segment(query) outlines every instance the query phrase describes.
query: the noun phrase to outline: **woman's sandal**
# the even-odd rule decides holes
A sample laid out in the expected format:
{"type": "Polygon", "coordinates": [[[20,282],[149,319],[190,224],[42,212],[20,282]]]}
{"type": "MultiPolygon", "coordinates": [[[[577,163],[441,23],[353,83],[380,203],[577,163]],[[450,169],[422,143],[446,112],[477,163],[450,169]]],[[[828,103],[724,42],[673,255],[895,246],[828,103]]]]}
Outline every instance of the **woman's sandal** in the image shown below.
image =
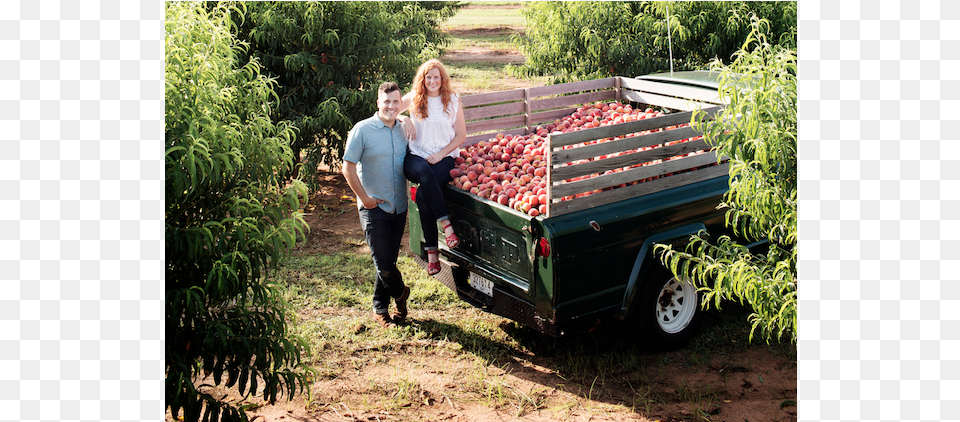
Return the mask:
{"type": "Polygon", "coordinates": [[[439,273],[441,270],[441,266],[439,260],[435,262],[430,262],[429,255],[434,255],[439,258],[439,250],[427,250],[428,257],[427,268],[428,275],[433,275],[439,273]]]}
{"type": "Polygon", "coordinates": [[[448,247],[452,249],[456,247],[459,243],[459,239],[453,231],[448,218],[442,222],[444,233],[446,233],[448,228],[451,228],[449,236],[445,234],[445,240],[448,247]]]}

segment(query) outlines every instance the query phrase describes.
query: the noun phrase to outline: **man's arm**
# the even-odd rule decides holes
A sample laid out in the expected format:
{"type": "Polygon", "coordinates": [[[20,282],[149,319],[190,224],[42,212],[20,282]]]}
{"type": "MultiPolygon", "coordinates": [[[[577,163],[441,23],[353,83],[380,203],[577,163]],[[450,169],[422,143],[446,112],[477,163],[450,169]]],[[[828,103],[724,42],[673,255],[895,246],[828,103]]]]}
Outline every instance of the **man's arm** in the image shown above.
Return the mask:
{"type": "Polygon", "coordinates": [[[355,163],[345,160],[344,159],[342,172],[348,184],[358,198],[361,202],[364,208],[371,209],[375,207],[380,203],[384,203],[385,201],[368,196],[360,182],[355,163]]]}

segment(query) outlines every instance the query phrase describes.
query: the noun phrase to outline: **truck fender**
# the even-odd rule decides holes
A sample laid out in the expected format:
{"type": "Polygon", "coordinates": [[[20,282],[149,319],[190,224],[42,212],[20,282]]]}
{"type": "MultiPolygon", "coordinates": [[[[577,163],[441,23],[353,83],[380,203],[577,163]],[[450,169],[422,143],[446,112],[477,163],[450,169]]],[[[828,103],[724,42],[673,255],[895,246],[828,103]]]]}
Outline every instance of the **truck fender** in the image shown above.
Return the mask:
{"type": "Polygon", "coordinates": [[[650,272],[659,262],[653,254],[654,243],[672,243],[677,242],[686,243],[690,236],[706,228],[703,223],[692,223],[649,236],[642,244],[634,264],[624,293],[624,297],[620,311],[620,317],[626,318],[632,310],[632,306],[636,299],[638,293],[642,287],[643,281],[650,272]]]}

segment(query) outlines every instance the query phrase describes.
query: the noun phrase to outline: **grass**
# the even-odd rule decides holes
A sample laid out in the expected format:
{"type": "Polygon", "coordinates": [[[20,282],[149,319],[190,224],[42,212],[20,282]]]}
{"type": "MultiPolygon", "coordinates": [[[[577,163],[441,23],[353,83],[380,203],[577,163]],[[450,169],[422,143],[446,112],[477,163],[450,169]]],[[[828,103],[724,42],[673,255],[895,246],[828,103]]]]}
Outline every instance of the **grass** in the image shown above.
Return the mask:
{"type": "Polygon", "coordinates": [[[509,89],[514,85],[533,86],[545,86],[549,80],[548,76],[523,79],[518,79],[509,74],[504,68],[504,64],[490,63],[478,63],[446,62],[445,66],[451,76],[453,89],[463,95],[474,94],[509,89]]]}
{"type": "Polygon", "coordinates": [[[490,6],[497,5],[502,6],[517,5],[522,7],[524,2],[492,2],[469,2],[465,8],[460,9],[456,15],[450,18],[441,25],[441,29],[445,30],[458,29],[468,29],[484,27],[523,27],[523,19],[520,13],[520,8],[477,8],[469,6],[490,6]]]}
{"type": "MultiPolygon", "coordinates": [[[[355,398],[322,396],[322,389],[309,393],[308,405],[317,410],[330,403],[342,403],[356,412],[383,409],[397,412],[426,403],[455,409],[457,404],[474,403],[517,417],[539,412],[567,415],[631,413],[649,415],[660,406],[682,401],[694,420],[710,420],[719,408],[726,385],[681,383],[671,392],[663,390],[665,376],[683,368],[706,371],[709,357],[746,351],[749,323],[745,321],[748,310],[736,304],[725,304],[722,312],[707,310],[701,333],[684,350],[655,352],[622,321],[587,321],[569,328],[567,337],[550,338],[518,324],[467,306],[450,290],[427,275],[410,257],[402,256],[398,262],[405,281],[411,288],[413,311],[409,324],[390,330],[379,329],[370,317],[373,265],[369,255],[348,247],[328,255],[296,253],[284,260],[272,281],[285,285],[281,291],[297,316],[289,328],[308,343],[310,351],[305,357],[312,370],[313,382],[330,382],[347,377],[357,377],[355,398]],[[548,360],[556,385],[530,385],[512,374],[532,359],[548,360]],[[455,380],[455,387],[435,387],[410,374],[437,371],[455,380]]],[[[783,356],[790,356],[790,346],[770,346],[784,350],[783,356]]],[[[355,240],[343,239],[352,246],[355,240]]]]}
{"type": "Polygon", "coordinates": [[[720,405],[719,393],[713,385],[695,385],[681,384],[675,394],[678,401],[687,403],[691,403],[692,408],[690,410],[697,421],[705,420],[709,421],[711,415],[715,415],[719,411],[720,405]]]}
{"type": "Polygon", "coordinates": [[[510,1],[488,0],[483,0],[481,1],[466,1],[460,2],[466,6],[521,6],[529,2],[527,1],[510,1]]]}
{"type": "MultiPolygon", "coordinates": [[[[459,344],[461,350],[489,362],[499,362],[511,352],[521,352],[554,358],[558,372],[589,385],[596,379],[600,382],[622,373],[640,369],[649,363],[641,356],[649,346],[626,334],[626,323],[611,320],[595,325],[589,323],[579,327],[570,327],[570,336],[559,338],[547,337],[511,321],[476,310],[457,298],[453,292],[427,275],[410,257],[402,256],[397,262],[406,283],[411,287],[411,302],[429,316],[412,325],[383,333],[410,340],[428,339],[459,344]]],[[[366,331],[373,327],[369,319],[374,274],[372,260],[368,254],[345,250],[329,255],[294,255],[284,260],[272,281],[282,283],[284,298],[302,318],[297,327],[317,351],[329,350],[345,343],[361,349],[381,348],[378,336],[371,337],[366,331]],[[323,318],[307,319],[318,312],[323,318]]],[[[734,303],[724,305],[723,312],[708,310],[701,334],[688,345],[683,364],[696,366],[705,364],[705,356],[732,353],[750,346],[746,339],[750,324],[746,320],[747,310],[734,303]]]]}
{"type": "Polygon", "coordinates": [[[450,36],[450,43],[446,48],[449,50],[460,50],[472,48],[492,50],[495,51],[518,51],[518,48],[512,40],[512,35],[518,31],[501,31],[493,33],[481,34],[460,35],[455,33],[450,36]]]}

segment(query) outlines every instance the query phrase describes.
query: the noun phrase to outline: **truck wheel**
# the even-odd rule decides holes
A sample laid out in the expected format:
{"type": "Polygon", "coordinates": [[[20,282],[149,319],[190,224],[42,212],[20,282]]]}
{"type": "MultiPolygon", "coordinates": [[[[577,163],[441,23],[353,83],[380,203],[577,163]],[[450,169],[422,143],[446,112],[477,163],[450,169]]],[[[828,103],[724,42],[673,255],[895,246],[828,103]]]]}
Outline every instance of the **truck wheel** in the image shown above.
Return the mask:
{"type": "Polygon", "coordinates": [[[688,280],[675,277],[667,269],[661,269],[649,281],[645,286],[638,312],[639,322],[644,329],[644,333],[660,348],[669,349],[679,347],[688,341],[695,333],[700,318],[699,299],[699,294],[694,284],[688,280]]]}

